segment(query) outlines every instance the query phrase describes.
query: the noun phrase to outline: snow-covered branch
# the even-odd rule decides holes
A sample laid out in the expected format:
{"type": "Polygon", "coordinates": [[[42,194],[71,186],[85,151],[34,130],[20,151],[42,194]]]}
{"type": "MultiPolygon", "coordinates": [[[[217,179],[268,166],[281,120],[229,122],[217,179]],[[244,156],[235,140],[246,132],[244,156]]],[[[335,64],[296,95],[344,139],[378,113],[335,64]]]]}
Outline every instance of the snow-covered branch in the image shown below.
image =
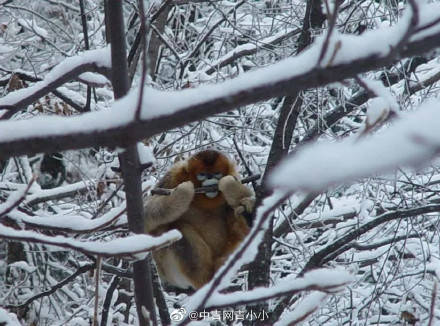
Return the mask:
{"type": "Polygon", "coordinates": [[[27,187],[22,190],[18,190],[9,196],[5,202],[1,204],[0,205],[0,220],[5,215],[14,210],[25,198],[35,179],[32,179],[30,183],[27,186],[27,187]]]}
{"type": "Polygon", "coordinates": [[[11,313],[4,309],[0,307],[0,324],[1,324],[5,326],[21,326],[21,324],[15,314],[11,313]]]}
{"type": "Polygon", "coordinates": [[[346,234],[317,252],[312,256],[303,269],[302,273],[309,271],[320,266],[324,263],[333,259],[354,246],[351,242],[360,236],[373,229],[385,223],[395,219],[407,218],[424,214],[436,212],[440,212],[440,204],[432,204],[427,204],[429,205],[414,208],[397,210],[387,212],[362,225],[354,230],[346,234]]]}
{"type": "Polygon", "coordinates": [[[333,185],[378,173],[387,172],[399,166],[419,166],[426,163],[440,152],[440,139],[438,133],[438,127],[440,123],[440,114],[438,109],[439,101],[431,101],[422,105],[418,111],[405,115],[391,127],[385,131],[368,138],[360,140],[350,138],[342,142],[332,143],[323,142],[305,147],[292,157],[284,161],[273,173],[269,181],[272,187],[281,188],[290,191],[297,189],[302,189],[310,191],[320,191],[333,185]]]}
{"type": "Polygon", "coordinates": [[[248,43],[240,45],[236,47],[232,50],[227,53],[220,58],[206,65],[210,66],[203,72],[206,74],[212,74],[218,69],[230,64],[243,56],[255,54],[259,48],[270,48],[288,38],[298,34],[302,31],[297,28],[293,28],[286,31],[281,32],[258,41],[258,44],[248,43]]]}
{"type": "Polygon", "coordinates": [[[328,296],[328,294],[320,292],[315,292],[310,294],[303,299],[301,301],[295,308],[294,310],[285,314],[281,320],[274,324],[274,326],[292,326],[297,324],[303,321],[318,309],[328,296]]]}
{"type": "Polygon", "coordinates": [[[211,309],[216,309],[241,305],[245,305],[278,297],[288,295],[290,296],[305,291],[315,290],[327,293],[336,293],[355,280],[348,272],[341,270],[320,269],[311,271],[300,278],[289,276],[284,279],[279,280],[277,284],[268,288],[259,288],[244,292],[237,292],[226,294],[216,294],[211,297],[207,303],[206,308],[211,309]]]}
{"type": "Polygon", "coordinates": [[[26,121],[0,122],[0,156],[5,158],[26,153],[30,154],[47,151],[57,151],[87,147],[92,145],[105,146],[125,146],[163,131],[172,128],[244,105],[305,89],[321,86],[355,76],[361,73],[392,63],[398,58],[420,54],[438,47],[440,43],[439,4],[429,4],[419,8],[419,25],[406,45],[397,54],[390,50],[400,42],[399,32],[407,26],[405,22],[392,27],[364,33],[360,36],[340,35],[333,37],[330,46],[332,57],[328,65],[321,67],[316,66],[323,40],[317,40],[313,46],[296,57],[287,59],[271,66],[247,73],[227,82],[174,92],[162,92],[148,88],[144,92],[143,110],[140,121],[135,121],[134,116],[139,91],[135,89],[126,97],[116,102],[111,110],[86,114],[79,117],[66,118],[56,117],[37,118],[26,121]]]}
{"type": "Polygon", "coordinates": [[[54,293],[59,289],[73,281],[77,277],[80,275],[92,270],[96,267],[96,263],[92,263],[90,264],[86,264],[81,266],[72,274],[46,291],[39,293],[36,295],[31,297],[21,304],[19,305],[10,305],[6,307],[9,308],[14,308],[16,309],[22,307],[27,307],[34,301],[43,297],[49,296],[50,295],[54,293]]]}
{"type": "Polygon", "coordinates": [[[94,219],[88,219],[81,216],[67,215],[37,216],[30,216],[17,210],[14,211],[8,214],[8,218],[18,223],[24,223],[29,227],[41,229],[47,229],[55,231],[82,233],[88,233],[96,231],[110,225],[123,215],[125,212],[125,205],[120,206],[112,209],[101,217],[94,219]]]}
{"type": "Polygon", "coordinates": [[[93,82],[97,84],[106,83],[106,78],[99,78],[94,75],[86,74],[92,72],[98,72],[106,74],[109,67],[111,67],[109,46],[102,49],[86,51],[77,56],[67,58],[55,67],[47,74],[43,80],[36,83],[32,86],[27,88],[23,88],[10,93],[0,99],[0,108],[5,107],[11,108],[0,118],[4,119],[9,117],[18,110],[30,104],[69,81],[79,77],[89,82],[93,82]]]}
{"type": "Polygon", "coordinates": [[[160,236],[156,237],[143,234],[132,235],[127,237],[111,240],[105,242],[91,241],[82,241],[70,238],[59,236],[54,237],[27,230],[17,230],[0,224],[0,238],[18,241],[26,241],[47,244],[75,250],[88,255],[96,255],[105,257],[124,256],[133,256],[166,246],[180,239],[181,235],[176,229],[165,233],[160,236]]]}
{"type": "Polygon", "coordinates": [[[60,199],[68,197],[91,189],[96,187],[95,182],[91,181],[81,181],[78,182],[62,186],[50,189],[40,189],[37,191],[35,191],[26,197],[26,201],[28,205],[33,205],[52,200],[60,199]]]}

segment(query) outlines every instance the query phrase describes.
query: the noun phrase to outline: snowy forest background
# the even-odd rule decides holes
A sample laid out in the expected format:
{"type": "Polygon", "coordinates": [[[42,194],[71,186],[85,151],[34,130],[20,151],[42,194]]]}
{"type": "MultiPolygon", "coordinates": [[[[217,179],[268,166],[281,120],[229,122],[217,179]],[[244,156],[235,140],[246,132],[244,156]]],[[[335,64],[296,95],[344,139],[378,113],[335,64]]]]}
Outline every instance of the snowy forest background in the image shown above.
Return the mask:
{"type": "Polygon", "coordinates": [[[91,325],[208,324],[199,313],[198,321],[190,320],[189,311],[222,313],[220,324],[267,325],[434,325],[440,322],[437,282],[440,275],[440,172],[439,167],[440,127],[440,5],[439,1],[357,0],[271,0],[215,1],[206,0],[122,1],[73,0],[1,0],[0,11],[0,325],[91,325]],[[150,250],[180,238],[176,231],[156,239],[142,234],[142,200],[172,163],[206,147],[218,148],[235,159],[243,176],[262,174],[260,181],[253,184],[258,203],[250,235],[211,283],[193,295],[162,289],[147,257],[150,250]]]}

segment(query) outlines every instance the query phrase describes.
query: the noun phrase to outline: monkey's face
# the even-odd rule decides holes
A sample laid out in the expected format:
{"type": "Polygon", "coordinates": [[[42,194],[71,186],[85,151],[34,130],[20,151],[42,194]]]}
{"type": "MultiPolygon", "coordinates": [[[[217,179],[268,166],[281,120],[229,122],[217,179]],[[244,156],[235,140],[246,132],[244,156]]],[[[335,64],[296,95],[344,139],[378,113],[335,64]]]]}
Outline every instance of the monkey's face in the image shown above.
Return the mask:
{"type": "Polygon", "coordinates": [[[212,201],[211,205],[215,202],[220,203],[223,197],[217,189],[218,182],[222,177],[235,173],[235,168],[233,163],[223,154],[217,151],[211,150],[206,150],[198,153],[189,159],[188,164],[188,170],[190,177],[196,188],[201,187],[213,186],[214,190],[206,193],[197,195],[198,199],[204,198],[207,200],[212,201]]]}
{"type": "MultiPolygon", "coordinates": [[[[219,172],[210,173],[208,172],[201,172],[196,175],[197,180],[200,182],[202,187],[204,187],[215,186],[212,188],[217,188],[219,180],[224,176],[223,173],[219,172]]],[[[210,191],[205,193],[206,197],[211,198],[215,198],[218,194],[218,190],[214,190],[216,191],[210,191]]]]}

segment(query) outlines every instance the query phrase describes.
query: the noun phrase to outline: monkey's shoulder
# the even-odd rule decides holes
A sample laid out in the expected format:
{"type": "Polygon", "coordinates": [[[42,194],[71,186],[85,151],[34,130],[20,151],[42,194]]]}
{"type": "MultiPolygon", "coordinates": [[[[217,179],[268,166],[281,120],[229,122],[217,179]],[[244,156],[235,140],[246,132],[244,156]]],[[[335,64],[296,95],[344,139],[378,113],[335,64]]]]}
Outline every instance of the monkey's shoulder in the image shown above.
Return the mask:
{"type": "Polygon", "coordinates": [[[180,184],[190,179],[188,174],[187,167],[187,162],[185,161],[180,161],[176,163],[171,168],[171,169],[167,171],[167,172],[159,181],[156,186],[156,187],[163,188],[167,188],[169,189],[177,187],[180,184]]]}

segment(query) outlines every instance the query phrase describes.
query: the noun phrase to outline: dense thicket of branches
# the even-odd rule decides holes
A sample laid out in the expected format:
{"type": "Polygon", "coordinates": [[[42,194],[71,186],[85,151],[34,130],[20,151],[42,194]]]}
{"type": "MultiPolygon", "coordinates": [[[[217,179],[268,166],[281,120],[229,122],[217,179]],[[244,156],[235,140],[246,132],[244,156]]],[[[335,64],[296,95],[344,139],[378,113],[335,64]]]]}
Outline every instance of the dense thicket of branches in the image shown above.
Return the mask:
{"type": "Polygon", "coordinates": [[[157,1],[125,0],[120,8],[115,0],[2,0],[0,4],[0,236],[0,296],[0,325],[99,325],[171,324],[171,318],[187,325],[190,311],[221,313],[223,323],[294,325],[300,322],[312,325],[435,324],[440,318],[437,284],[440,272],[438,135],[435,127],[440,120],[437,112],[440,74],[440,7],[437,0],[428,4],[395,0],[298,1],[278,0],[209,1],[171,0],[157,1]],[[162,289],[146,252],[179,239],[179,234],[173,231],[156,240],[142,234],[141,199],[174,162],[206,147],[215,147],[235,158],[243,175],[262,174],[261,181],[252,183],[258,200],[251,235],[207,287],[194,296],[171,289],[162,289]],[[290,163],[279,164],[288,155],[290,163]]]}

